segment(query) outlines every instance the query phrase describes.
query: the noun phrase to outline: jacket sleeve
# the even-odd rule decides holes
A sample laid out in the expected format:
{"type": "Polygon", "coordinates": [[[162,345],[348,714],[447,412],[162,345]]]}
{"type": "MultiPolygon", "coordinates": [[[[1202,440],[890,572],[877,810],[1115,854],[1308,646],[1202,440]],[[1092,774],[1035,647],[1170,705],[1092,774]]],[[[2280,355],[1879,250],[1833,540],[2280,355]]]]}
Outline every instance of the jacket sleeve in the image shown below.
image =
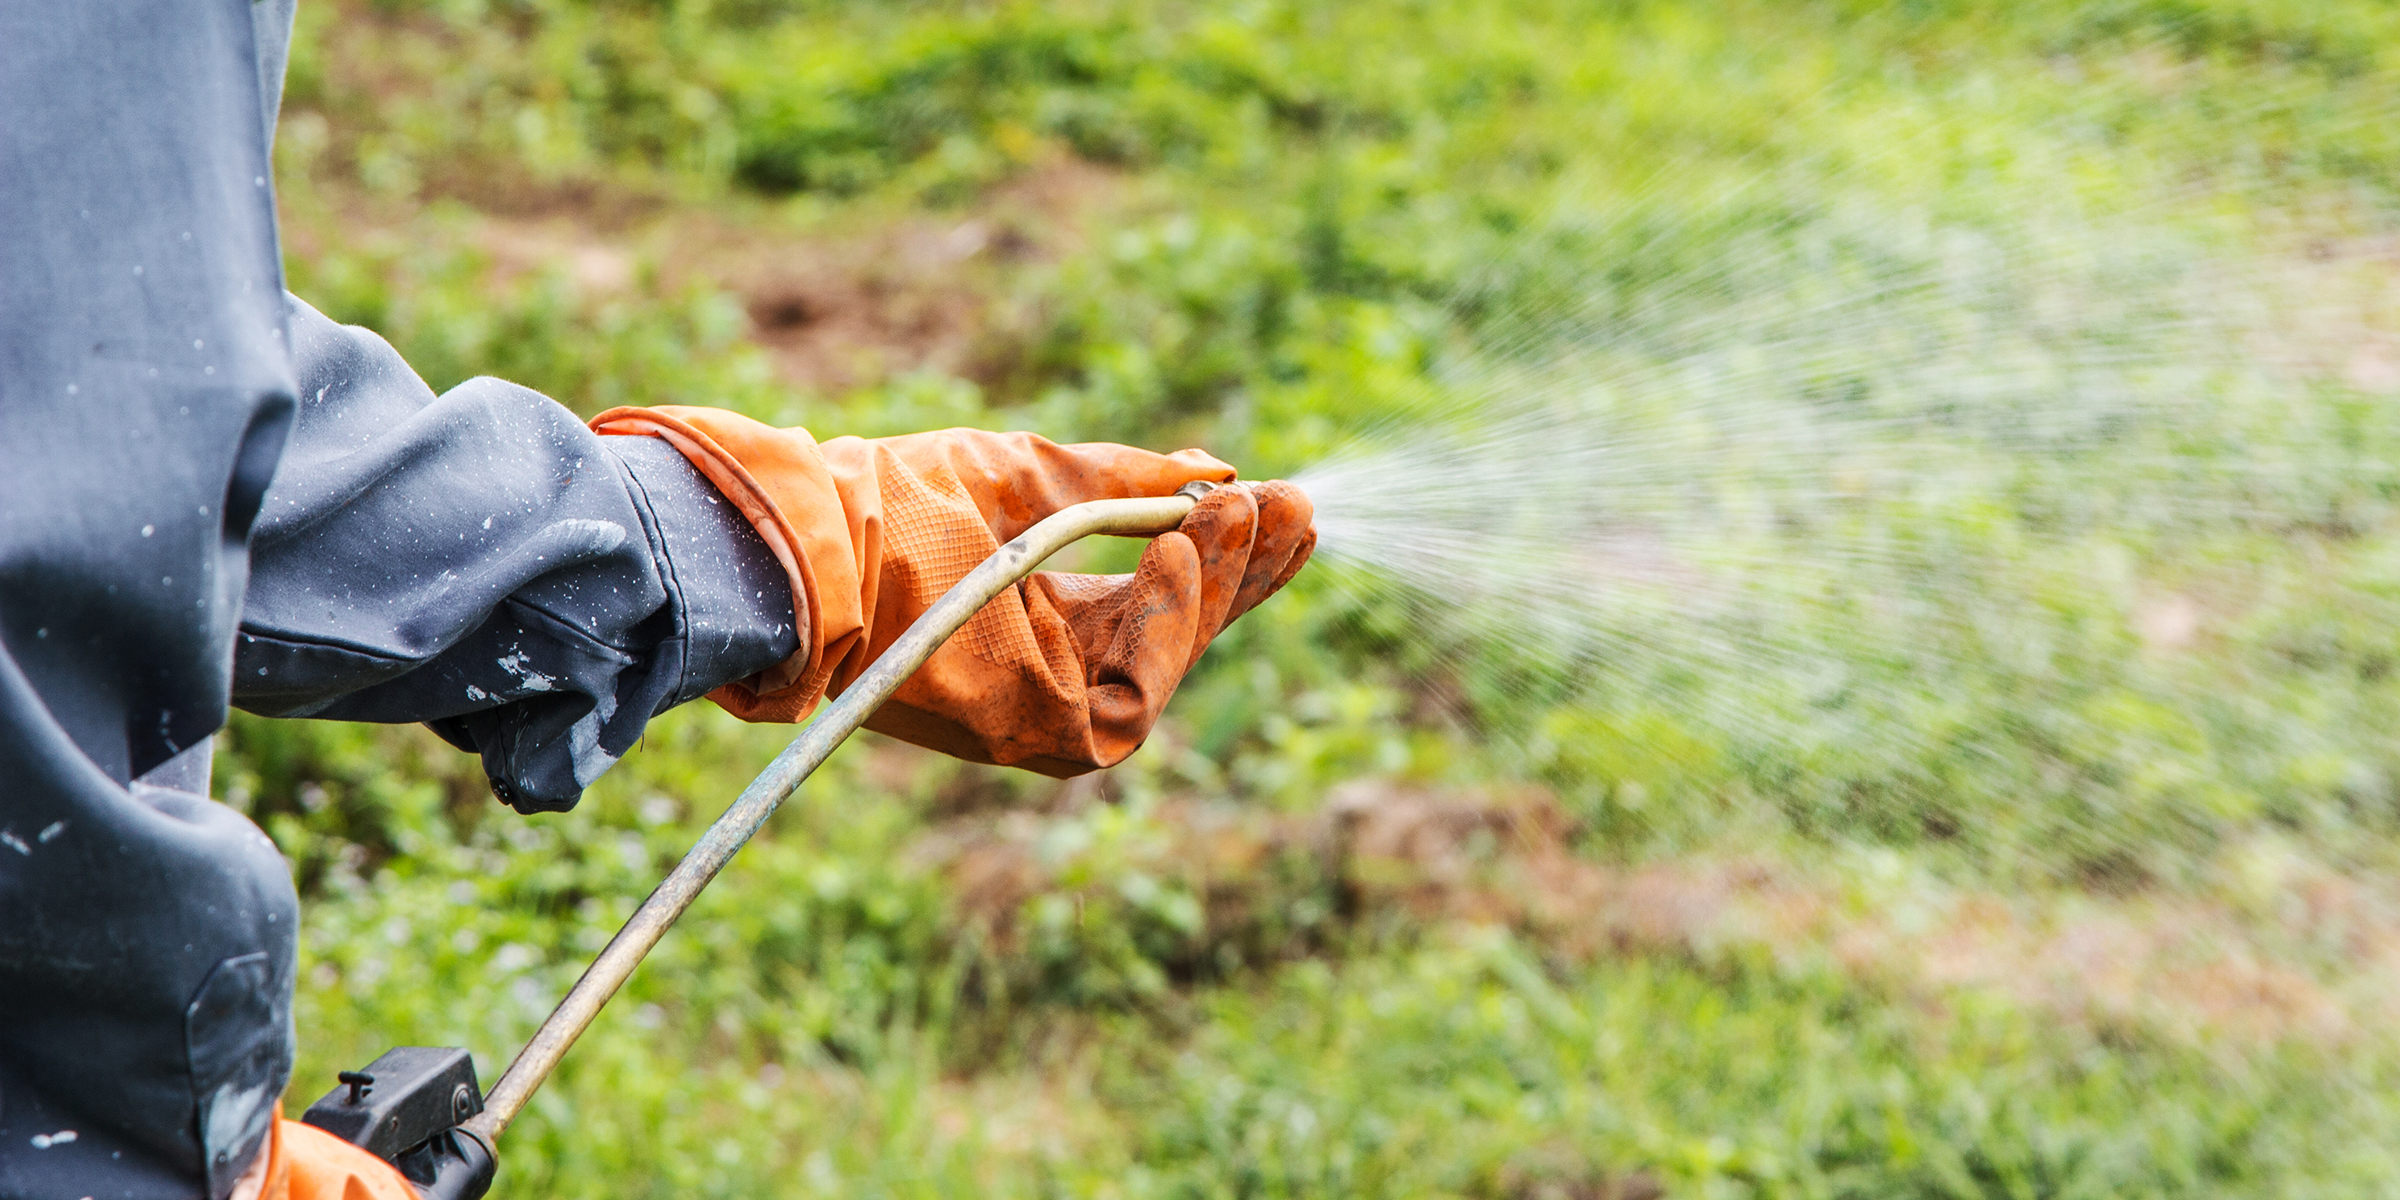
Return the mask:
{"type": "Polygon", "coordinates": [[[481,755],[497,795],[521,811],[564,810],[633,743],[653,715],[784,660],[798,643],[792,595],[780,565],[746,521],[675,450],[650,437],[598,437],[562,406],[521,386],[478,377],[437,396],[378,335],[335,323],[294,298],[288,312],[299,404],[288,444],[251,537],[251,572],[236,649],[234,704],[267,715],[426,723],[451,743],[481,755]]]}

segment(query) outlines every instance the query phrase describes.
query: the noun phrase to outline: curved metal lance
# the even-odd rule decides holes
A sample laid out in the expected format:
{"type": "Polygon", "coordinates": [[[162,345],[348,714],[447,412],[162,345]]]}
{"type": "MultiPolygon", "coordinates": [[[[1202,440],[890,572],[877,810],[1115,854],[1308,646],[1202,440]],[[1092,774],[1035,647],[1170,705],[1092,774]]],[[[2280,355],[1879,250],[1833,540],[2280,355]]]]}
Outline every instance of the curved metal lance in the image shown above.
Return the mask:
{"type": "Polygon", "coordinates": [[[461,1123],[489,1146],[514,1121],[535,1091],[643,959],[708,884],[802,782],[956,631],[1000,592],[1025,577],[1051,555],[1078,540],[1095,534],[1150,535],[1172,531],[1214,485],[1195,481],[1171,496],[1090,501],[1060,510],[1000,548],[951,588],[806,727],[743,791],[614,936],[483,1099],[483,1110],[461,1123]]]}

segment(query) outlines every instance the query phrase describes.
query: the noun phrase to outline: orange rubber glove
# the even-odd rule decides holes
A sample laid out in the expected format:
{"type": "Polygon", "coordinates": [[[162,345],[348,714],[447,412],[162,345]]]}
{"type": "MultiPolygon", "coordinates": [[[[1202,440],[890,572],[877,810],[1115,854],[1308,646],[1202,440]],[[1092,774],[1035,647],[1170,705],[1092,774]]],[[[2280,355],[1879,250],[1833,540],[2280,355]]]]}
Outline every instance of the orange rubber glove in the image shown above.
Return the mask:
{"type": "Polygon", "coordinates": [[[268,1147],[260,1163],[236,1187],[230,1200],[380,1200],[421,1200],[418,1192],[389,1162],[326,1131],[278,1116],[272,1125],[268,1147]]]}
{"type": "Polygon", "coordinates": [[[227,1200],[474,1200],[486,1194],[497,1166],[489,1144],[461,1129],[451,1129],[401,1155],[398,1166],[331,1133],[278,1115],[272,1124],[267,1149],[236,1184],[227,1200]]]}
{"type": "MultiPolygon", "coordinates": [[[[871,440],[846,436],[819,443],[803,429],[777,429],[721,409],[665,406],[611,410],[591,423],[602,435],[657,435],[673,445],[743,512],[788,570],[801,634],[799,652],[773,670],[711,692],[711,700],[748,721],[797,722],[829,692],[837,695],[953,584],[1005,542],[1062,507],[1092,499],[1166,495],[1190,481],[1230,482],[1233,468],[1194,449],[1165,455],[1105,443],[1059,446],[1035,436],[958,429],[871,440]]],[[[1120,762],[1144,741],[1176,685],[1222,627],[1280,588],[1304,564],[1316,539],[1306,495],[1287,483],[1223,487],[1204,498],[1178,530],[1154,539],[1132,575],[1103,577],[1040,572],[1001,594],[965,625],[867,721],[867,728],[966,759],[1070,776],[1120,762]]]]}

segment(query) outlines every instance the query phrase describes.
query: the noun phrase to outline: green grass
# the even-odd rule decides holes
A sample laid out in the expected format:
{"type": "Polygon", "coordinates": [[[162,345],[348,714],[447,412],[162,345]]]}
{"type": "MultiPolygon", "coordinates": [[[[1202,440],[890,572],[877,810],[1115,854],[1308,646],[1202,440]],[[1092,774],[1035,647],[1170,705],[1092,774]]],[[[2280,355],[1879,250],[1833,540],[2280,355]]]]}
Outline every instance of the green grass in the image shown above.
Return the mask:
{"type": "MultiPolygon", "coordinates": [[[[1583,955],[1539,935],[1395,919],[1406,908],[1342,912],[1343,898],[1376,895],[1357,867],[1345,887],[1292,862],[1253,871],[1241,896],[1178,875],[1159,810],[1098,808],[1048,819],[1033,838],[1048,869],[1001,937],[927,849],[922,830],[955,772],[920,761],[915,782],[874,786],[859,747],[845,753],[712,890],[593,1029],[511,1137],[506,1187],[518,1195],[1585,1195],[1638,1174],[1691,1194],[2010,1196],[2375,1193],[2390,1182],[2395,1060],[2378,1033],[2339,1043],[2121,1020],[2070,1020],[1999,990],[1930,988],[1767,944],[1653,946],[1583,955]]],[[[659,798],[722,794],[770,743],[717,714],[678,714],[579,813],[556,819],[490,815],[460,844],[415,844],[368,881],[333,869],[310,908],[301,1024],[309,1032],[304,1081],[398,1041],[469,1045],[490,1070],[510,1053],[707,815],[659,798]]],[[[1915,878],[1854,901],[1874,913],[1924,888],[1915,878]]],[[[278,731],[245,722],[235,753],[266,754],[278,731]]],[[[318,813],[374,807],[346,793],[318,813]]]]}
{"type": "MultiPolygon", "coordinates": [[[[1620,375],[1685,362],[1711,302],[1742,300],[1700,343],[1765,354],[1779,329],[1840,341],[1825,370],[1759,393],[1770,410],[1915,412],[1925,384],[2029,337],[2060,294],[2089,345],[2148,335],[2167,303],[2210,292],[2192,262],[2315,263],[2294,287],[2341,300],[2344,324],[2266,322],[2294,371],[2201,379],[2179,417],[2009,460],[1988,492],[1876,494],[1819,525],[1741,530],[1769,558],[1880,539],[1929,581],[1915,626],[1824,601],[1809,570],[1766,581],[1777,626],[1810,649],[1740,676],[1691,656],[1675,611],[1610,614],[1665,657],[1512,648],[1319,569],[1220,641],[1134,762],[1068,789],[863,742],[844,750],[670,937],[508,1139],[500,1195],[1601,1196],[1639,1174],[1682,1196],[2364,1195],[2397,1188],[2388,867],[2400,812],[2389,394],[2349,356],[2400,347],[2389,246],[2400,188],[2400,10],[2367,0],[1607,3],[807,3],[766,0],[305,3],[278,153],[292,287],[332,315],[383,331],[436,386],[498,373],[589,413],[618,403],[713,402],[831,434],[970,424],[1212,449],[1257,476],[1291,472],[1396,417],[1474,424],[1453,402],[1499,370],[1620,375]],[[1891,365],[1869,335],[1779,315],[1927,271],[1964,243],[2035,282],[1990,307],[1884,305],[1891,365]],[[840,374],[795,367],[759,314],[781,270],[870,319],[883,363],[840,374]],[[1362,779],[1374,794],[1446,797],[1440,837],[1396,856],[1344,842],[1327,797],[1362,779]],[[2238,514],[2142,511],[2135,464],[2164,459],[2238,514]],[[1478,804],[1529,783],[1556,797],[1559,827],[1524,843],[1478,804]],[[2202,635],[2162,653],[2139,630],[2162,595],[2199,600],[2202,635]],[[931,352],[946,312],[970,328],[963,357],[931,352]],[[1711,702],[1757,714],[1750,725],[1699,719],[1711,702]],[[1545,887],[1592,911],[1535,911],[1545,887]],[[977,252],[923,258],[968,228],[977,252]]],[[[412,731],[238,720],[219,777],[292,856],[307,899],[296,1110],[346,1067],[396,1043],[468,1044],[490,1078],[618,921],[782,737],[697,708],[672,715],[571,815],[521,819],[491,804],[471,764],[412,731]]],[[[1837,465],[1719,459],[1704,486],[1825,485],[1837,465]]],[[[1614,417],[1673,447],[1700,383],[1614,417]]],[[[1869,465],[1905,464],[1923,437],[1861,447],[1869,465]]],[[[2011,414],[1969,410],[1954,428],[1989,434],[2011,414]]]]}

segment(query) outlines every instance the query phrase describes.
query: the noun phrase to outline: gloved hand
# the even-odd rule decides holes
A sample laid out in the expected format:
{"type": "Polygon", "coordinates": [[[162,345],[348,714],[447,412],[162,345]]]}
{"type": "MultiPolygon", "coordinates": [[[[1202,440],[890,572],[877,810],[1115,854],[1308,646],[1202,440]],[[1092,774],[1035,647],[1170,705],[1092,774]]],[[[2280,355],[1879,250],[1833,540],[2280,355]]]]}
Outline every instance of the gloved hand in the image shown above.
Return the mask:
{"type": "MultiPolygon", "coordinates": [[[[1060,508],[1091,499],[1166,495],[1191,480],[1230,481],[1234,469],[1196,450],[1164,455],[1105,443],[1059,446],[1033,435],[951,430],[881,439],[838,438],[819,444],[803,429],[780,430],[723,410],[666,406],[612,409],[592,422],[597,433],[660,436],[681,451],[757,528],[792,578],[801,650],[780,667],[710,694],[720,705],[749,721],[804,719],[825,694],[840,692],[945,591],[1004,542],[1060,508]]],[[[1178,530],[1154,539],[1133,575],[1108,577],[1039,572],[985,606],[869,719],[867,727],[959,757],[1069,776],[1120,762],[1144,741],[1175,686],[1221,628],[1282,586],[1305,562],[1316,538],[1307,497],[1287,483],[1223,487],[1204,498],[1178,530]]]]}
{"type": "Polygon", "coordinates": [[[480,1200],[494,1179],[495,1162],[489,1146],[458,1129],[449,1130],[402,1156],[398,1166],[325,1130],[277,1116],[266,1153],[234,1190],[234,1200],[480,1200]]]}

